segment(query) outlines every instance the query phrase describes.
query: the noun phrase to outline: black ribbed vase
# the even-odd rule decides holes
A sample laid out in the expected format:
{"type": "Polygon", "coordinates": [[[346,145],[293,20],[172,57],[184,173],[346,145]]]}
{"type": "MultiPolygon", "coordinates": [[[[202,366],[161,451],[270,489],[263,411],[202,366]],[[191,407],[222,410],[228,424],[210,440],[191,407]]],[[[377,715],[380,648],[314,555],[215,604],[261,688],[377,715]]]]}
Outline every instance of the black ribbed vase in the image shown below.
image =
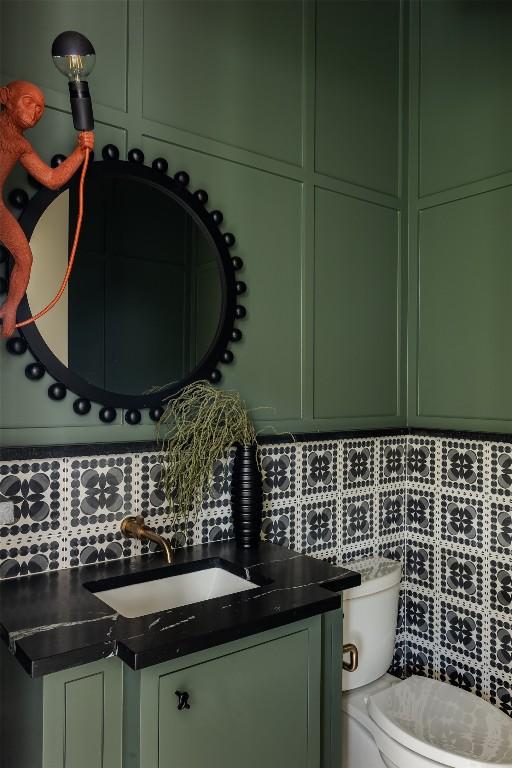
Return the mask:
{"type": "Polygon", "coordinates": [[[263,502],[261,477],[256,458],[256,445],[236,445],[233,465],[231,487],[231,499],[233,518],[234,532],[237,545],[244,548],[254,548],[260,543],[260,536],[262,521],[262,500],[263,502]]]}

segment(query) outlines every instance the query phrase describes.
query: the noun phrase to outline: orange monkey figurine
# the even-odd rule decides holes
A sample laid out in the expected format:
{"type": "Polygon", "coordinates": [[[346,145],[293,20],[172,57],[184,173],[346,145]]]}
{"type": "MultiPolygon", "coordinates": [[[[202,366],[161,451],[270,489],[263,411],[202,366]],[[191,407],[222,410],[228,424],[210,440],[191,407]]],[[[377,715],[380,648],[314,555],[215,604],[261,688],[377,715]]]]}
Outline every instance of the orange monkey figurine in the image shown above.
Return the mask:
{"type": "Polygon", "coordinates": [[[5,303],[0,307],[0,318],[3,322],[2,335],[5,339],[11,336],[15,330],[17,308],[25,293],[29,281],[32,262],[32,253],[26,237],[16,219],[5,206],[2,194],[5,183],[18,160],[27,172],[45,187],[55,190],[67,183],[84,161],[86,149],[92,150],[94,146],[94,133],[90,131],[78,133],[78,145],[69,157],[55,168],[48,167],[33,149],[30,143],[23,135],[24,131],[35,126],[43,114],[45,106],[44,95],[38,87],[28,82],[19,80],[0,88],[0,241],[10,252],[15,263],[10,275],[9,290],[5,303]]]}

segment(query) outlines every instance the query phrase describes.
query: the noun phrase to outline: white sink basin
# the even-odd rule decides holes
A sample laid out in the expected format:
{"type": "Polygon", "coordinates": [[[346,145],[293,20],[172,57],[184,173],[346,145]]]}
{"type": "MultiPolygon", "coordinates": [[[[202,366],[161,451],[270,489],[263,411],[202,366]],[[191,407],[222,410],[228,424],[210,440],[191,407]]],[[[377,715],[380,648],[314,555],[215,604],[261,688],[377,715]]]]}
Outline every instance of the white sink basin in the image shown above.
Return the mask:
{"type": "Polygon", "coordinates": [[[241,578],[220,567],[212,567],[204,569],[101,591],[94,591],[95,596],[111,607],[118,613],[127,618],[134,618],[175,608],[186,605],[257,588],[258,585],[241,578]]]}

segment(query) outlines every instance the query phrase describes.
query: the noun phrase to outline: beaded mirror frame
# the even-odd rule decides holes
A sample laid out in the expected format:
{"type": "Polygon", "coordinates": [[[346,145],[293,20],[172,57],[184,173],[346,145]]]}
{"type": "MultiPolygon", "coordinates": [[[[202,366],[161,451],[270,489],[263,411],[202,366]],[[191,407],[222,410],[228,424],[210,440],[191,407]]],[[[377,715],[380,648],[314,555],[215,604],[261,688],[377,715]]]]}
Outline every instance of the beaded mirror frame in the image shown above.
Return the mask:
{"type": "MultiPolygon", "coordinates": [[[[124,419],[128,424],[137,425],[141,420],[141,410],[148,409],[151,420],[158,421],[163,412],[163,402],[191,382],[205,378],[216,384],[223,378],[218,365],[233,363],[234,354],[229,347],[231,343],[240,341],[243,332],[234,324],[246,316],[246,308],[238,302],[238,297],[246,292],[248,286],[235,275],[244,266],[241,257],[230,255],[230,250],[235,244],[235,236],[230,232],[222,232],[223,214],[218,210],[207,210],[208,194],[204,189],[189,190],[190,178],[186,171],[178,171],[172,176],[168,175],[168,163],[163,157],[156,158],[148,167],[142,150],[136,148],[129,150],[126,161],[121,160],[118,148],[110,143],[102,149],[102,160],[93,162],[95,173],[141,181],[159,189],[181,205],[210,239],[214,248],[220,273],[222,294],[220,319],[214,336],[207,352],[196,368],[185,377],[157,391],[135,395],[112,392],[92,384],[60,361],[47,344],[34,322],[26,326],[6,342],[7,350],[14,355],[24,355],[29,349],[34,359],[25,368],[25,376],[32,381],[41,381],[47,375],[53,379],[47,390],[49,399],[63,401],[69,392],[75,395],[73,409],[77,415],[88,415],[94,402],[100,406],[99,419],[106,424],[117,419],[117,409],[125,410],[124,419]]],[[[38,185],[29,177],[29,182],[38,189],[30,199],[25,189],[13,189],[8,198],[12,207],[20,211],[19,222],[29,241],[38,221],[48,207],[71,183],[56,191],[51,191],[38,185]]],[[[26,295],[19,306],[17,320],[21,321],[33,315],[26,295]]],[[[56,166],[65,158],[62,154],[52,157],[52,166],[56,166]]],[[[136,350],[134,350],[134,364],[136,364],[136,350]]]]}

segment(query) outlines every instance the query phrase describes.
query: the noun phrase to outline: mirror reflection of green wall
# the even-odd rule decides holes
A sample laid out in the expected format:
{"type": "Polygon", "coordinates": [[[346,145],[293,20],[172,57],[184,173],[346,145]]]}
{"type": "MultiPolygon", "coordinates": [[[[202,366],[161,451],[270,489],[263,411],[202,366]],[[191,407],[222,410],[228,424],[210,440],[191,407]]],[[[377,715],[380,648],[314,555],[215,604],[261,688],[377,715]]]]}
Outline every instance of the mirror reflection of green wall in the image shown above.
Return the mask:
{"type": "MultiPolygon", "coordinates": [[[[108,391],[135,395],[185,378],[200,363],[215,338],[222,310],[220,267],[214,243],[179,202],[155,187],[140,180],[102,176],[93,165],[88,173],[85,197],[86,215],[72,275],[64,296],[55,309],[38,322],[38,327],[47,345],[58,359],[87,382],[108,391]]],[[[31,239],[35,268],[27,294],[32,312],[39,311],[54,295],[66,269],[77,217],[77,184],[72,184],[71,188],[55,198],[41,216],[31,239]]]]}

